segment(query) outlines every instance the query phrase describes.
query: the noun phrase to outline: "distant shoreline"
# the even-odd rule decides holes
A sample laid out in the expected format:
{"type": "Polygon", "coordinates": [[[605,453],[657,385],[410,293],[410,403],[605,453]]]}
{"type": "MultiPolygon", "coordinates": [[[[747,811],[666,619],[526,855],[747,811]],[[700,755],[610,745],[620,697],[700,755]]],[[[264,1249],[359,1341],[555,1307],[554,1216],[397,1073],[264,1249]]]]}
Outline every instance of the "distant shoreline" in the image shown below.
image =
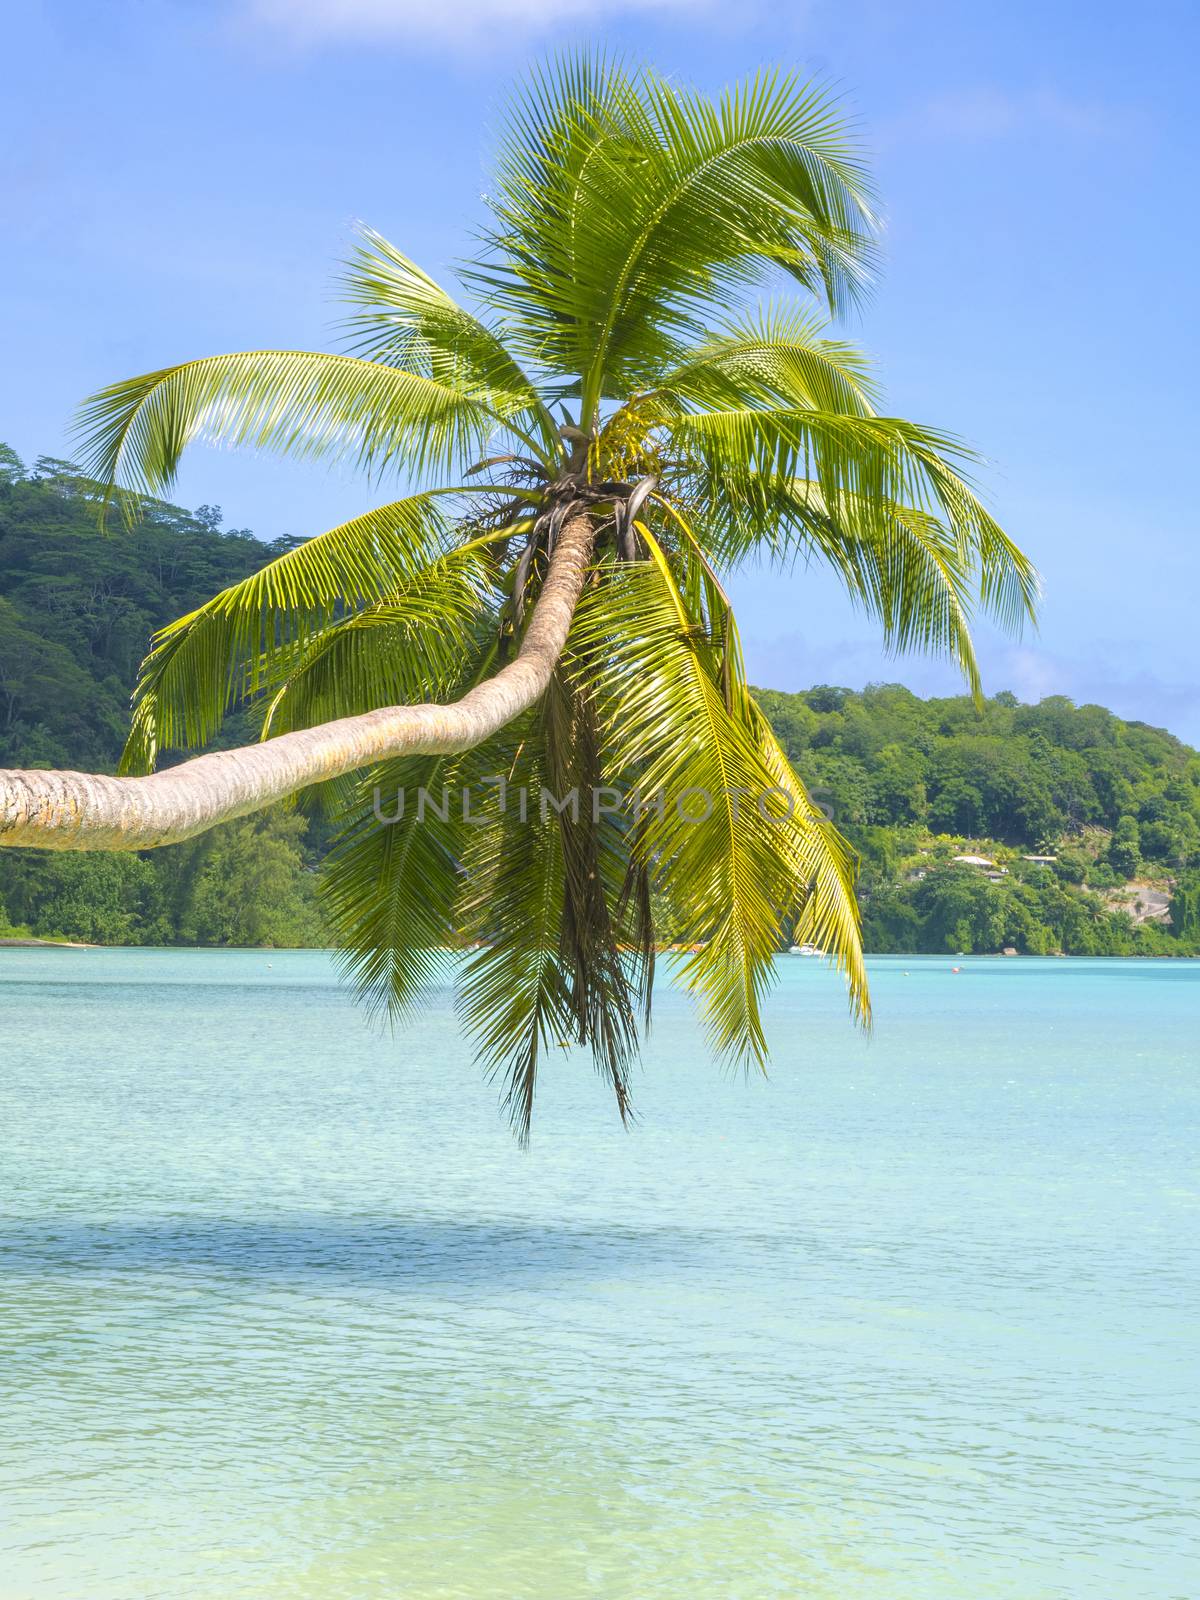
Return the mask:
{"type": "MultiPolygon", "coordinates": [[[[1070,954],[1063,952],[1036,954],[1021,952],[1010,955],[997,951],[964,953],[932,950],[901,952],[866,950],[862,953],[867,959],[900,962],[907,960],[943,959],[952,961],[987,960],[1029,962],[1110,960],[1115,961],[1198,961],[1200,955],[1183,952],[1134,952],[1119,954],[1070,954]]],[[[336,954],[336,947],[307,945],[287,946],[264,945],[100,944],[62,939],[42,939],[30,937],[0,937],[0,948],[111,951],[115,950],[274,954],[305,952],[336,954]]],[[[667,946],[657,949],[658,956],[690,954],[691,946],[667,946]]],[[[440,945],[437,949],[448,954],[463,954],[478,946],[440,945]]],[[[778,957],[794,955],[792,951],[782,949],[776,953],[778,957]]],[[[824,961],[829,958],[817,951],[815,959],[824,961]]],[[[796,958],[814,960],[811,955],[796,958]]]]}
{"type": "Polygon", "coordinates": [[[23,937],[0,937],[0,947],[21,948],[99,949],[104,948],[139,948],[135,946],[102,946],[79,941],[23,937]]]}

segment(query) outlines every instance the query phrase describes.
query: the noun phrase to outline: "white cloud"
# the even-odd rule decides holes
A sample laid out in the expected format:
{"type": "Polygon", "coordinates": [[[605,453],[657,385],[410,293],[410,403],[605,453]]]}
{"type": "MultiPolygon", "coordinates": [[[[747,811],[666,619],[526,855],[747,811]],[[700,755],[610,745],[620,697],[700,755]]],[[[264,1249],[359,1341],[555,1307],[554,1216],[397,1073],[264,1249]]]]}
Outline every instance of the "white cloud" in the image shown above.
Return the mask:
{"type": "Polygon", "coordinates": [[[1072,98],[1049,86],[1012,92],[988,84],[940,95],[926,103],[900,124],[903,132],[949,139],[986,140],[1052,131],[1086,139],[1120,136],[1130,131],[1130,109],[1072,98]]]}
{"type": "Polygon", "coordinates": [[[299,45],[339,39],[356,42],[376,40],[417,41],[484,49],[510,43],[512,34],[528,37],[592,19],[636,12],[699,13],[708,9],[707,0],[440,0],[313,0],[243,0],[242,16],[251,23],[280,32],[299,45]]]}
{"type": "MultiPolygon", "coordinates": [[[[1200,747],[1200,695],[1180,658],[1166,659],[1143,639],[1097,639],[1079,649],[1048,649],[1037,643],[1011,643],[984,627],[977,639],[986,694],[1010,689],[1023,702],[1035,703],[1049,696],[1066,695],[1079,704],[1096,703],[1124,718],[1164,727],[1193,746],[1200,747]],[[1155,667],[1138,664],[1153,654],[1155,667]]],[[[762,620],[745,634],[750,680],[761,686],[797,691],[822,682],[860,688],[871,682],[903,683],[921,697],[955,696],[965,692],[961,677],[946,660],[918,655],[888,656],[874,635],[866,632],[827,638],[788,634],[771,636],[762,620]]],[[[749,608],[742,602],[742,619],[745,626],[749,608]]]]}
{"type": "Polygon", "coordinates": [[[1073,655],[1032,646],[1010,646],[988,674],[989,683],[1002,681],[1024,700],[1035,701],[1050,695],[1068,695],[1078,703],[1091,702],[1104,705],[1122,717],[1162,726],[1194,744],[1200,737],[1200,697],[1193,682],[1183,675],[1177,676],[1135,664],[1137,655],[1149,654],[1148,646],[1140,641],[1131,649],[1129,639],[1095,640],[1091,647],[1073,655]]]}

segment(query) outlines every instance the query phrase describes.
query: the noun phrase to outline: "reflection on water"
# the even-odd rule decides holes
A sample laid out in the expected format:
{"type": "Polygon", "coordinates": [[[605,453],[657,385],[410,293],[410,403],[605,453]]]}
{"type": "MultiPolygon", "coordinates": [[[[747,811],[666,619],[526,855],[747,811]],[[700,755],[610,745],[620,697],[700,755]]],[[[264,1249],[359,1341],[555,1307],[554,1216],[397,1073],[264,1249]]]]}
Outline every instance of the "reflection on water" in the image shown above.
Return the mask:
{"type": "Polygon", "coordinates": [[[1196,1594],[1194,1349],[1197,964],[1049,962],[879,962],[875,1041],[851,1035],[836,984],[816,962],[788,962],[773,1007],[777,1050],[769,1083],[726,1081],[704,1063],[683,1001],[666,996],[647,1056],[639,1128],[624,1135],[587,1063],[568,1053],[549,1070],[531,1153],[514,1149],[455,1032],[446,997],[395,1043],[367,1031],[319,955],[246,953],[0,951],[0,1493],[0,1600],[138,1600],[171,1597],[717,1600],[796,1596],[905,1600],[1181,1597],[1196,1594]]]}
{"type": "Polygon", "coordinates": [[[499,1276],[507,1282],[543,1282],[577,1272],[636,1270],[643,1264],[678,1262],[687,1249],[688,1235],[681,1230],[592,1229],[549,1225],[494,1224],[430,1219],[417,1224],[388,1217],[340,1217],[316,1213],[269,1220],[252,1220],[214,1216],[164,1217],[109,1222],[72,1218],[49,1222],[10,1222],[3,1235],[4,1263],[9,1275],[22,1270],[55,1274],[81,1271],[118,1275],[131,1269],[213,1271],[256,1279],[275,1274],[298,1281],[332,1276],[388,1285],[394,1292],[435,1282],[485,1288],[499,1276]]]}

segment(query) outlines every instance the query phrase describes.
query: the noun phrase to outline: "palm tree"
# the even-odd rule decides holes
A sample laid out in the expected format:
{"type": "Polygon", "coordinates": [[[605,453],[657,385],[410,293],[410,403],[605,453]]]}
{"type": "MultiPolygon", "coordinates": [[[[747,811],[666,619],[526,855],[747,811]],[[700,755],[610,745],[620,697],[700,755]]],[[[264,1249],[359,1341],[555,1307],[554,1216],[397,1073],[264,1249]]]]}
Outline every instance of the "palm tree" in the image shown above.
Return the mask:
{"type": "Polygon", "coordinates": [[[344,819],[325,877],[325,905],[348,970],[372,1005],[403,1013],[431,976],[437,945],[472,942],[459,976],[462,1015],[522,1134],[529,1127],[539,1056],[559,1039],[586,1042],[626,1113],[630,1064],[649,1008],[656,946],[651,889],[665,883],[690,947],[680,976],[700,998],[717,1054],[745,1063],[765,1060],[760,1004],[784,922],[839,964],[860,1017],[868,1010],[849,848],[807,796],[750,696],[722,575],[755,558],[828,562],[894,646],[947,651],[979,690],[968,624],[975,606],[1014,626],[1035,607],[1036,576],[963,479],[964,451],[948,434],[880,414],[867,362],[821,323],[854,300],[869,279],[875,222],[868,181],[845,121],[820,89],[768,72],[711,101],[647,72],[574,57],[535,74],[511,108],[482,248],[462,274],[479,308],[468,311],[380,236],[365,230],[341,281],[350,310],[342,353],[259,351],[190,361],[105,388],[86,405],[80,427],[90,469],[111,499],[166,490],[185,446],[196,438],[357,464],[377,477],[402,473],[416,491],[310,540],[160,632],[141,670],[121,777],[0,772],[0,844],[133,850],[175,841],[313,787],[344,819]],[[160,750],[208,745],[233,707],[259,713],[264,741],[154,771],[160,750]],[[483,828],[457,802],[462,792],[492,798],[483,828]],[[808,304],[751,299],[789,282],[808,304]],[[636,803],[588,805],[599,789],[638,793],[636,803]]]}

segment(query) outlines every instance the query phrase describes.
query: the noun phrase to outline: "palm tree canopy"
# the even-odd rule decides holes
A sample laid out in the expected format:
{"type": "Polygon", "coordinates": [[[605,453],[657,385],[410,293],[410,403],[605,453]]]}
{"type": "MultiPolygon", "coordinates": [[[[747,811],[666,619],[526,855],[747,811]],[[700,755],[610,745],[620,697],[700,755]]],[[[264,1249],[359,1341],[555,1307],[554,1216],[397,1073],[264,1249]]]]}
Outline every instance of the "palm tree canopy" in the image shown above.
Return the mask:
{"type": "Polygon", "coordinates": [[[364,228],[340,279],[349,312],[340,353],[261,350],[190,361],[108,387],[87,403],[79,426],[91,468],[115,496],[168,490],[185,446],[199,439],[345,463],[404,481],[406,496],[312,539],[161,632],[142,668],[124,771],[151,772],[161,749],[206,745],[232,707],[255,706],[266,737],[398,705],[479,692],[519,645],[569,526],[587,542],[588,575],[545,693],[476,746],[401,756],[321,788],[343,825],[326,870],[325,905],[348,971],[372,1005],[396,1016],[416,1002],[442,944],[470,942],[459,976],[463,1020],[525,1134],[541,1056],[565,1038],[589,1044],[625,1115],[639,1030],[648,1020],[655,945],[652,893],[664,887],[687,938],[679,976],[699,996],[715,1051],[735,1063],[766,1061],[761,1005],[785,923],[826,951],[846,975],[853,1009],[868,1017],[851,851],[807,795],[750,697],[723,577],[747,560],[826,562],[895,647],[948,652],[979,691],[969,623],[980,609],[1013,628],[1035,612],[1036,574],[969,486],[970,453],[948,433],[884,415],[867,361],[825,325],[870,282],[877,225],[869,180],[846,118],[821,88],[766,72],[711,100],[652,74],[580,55],[537,71],[510,105],[480,251],[460,272],[474,305],[462,305],[382,237],[364,228]],[[592,807],[597,790],[637,795],[637,803],[592,807]],[[576,809],[539,806],[541,793],[582,796],[576,809]],[[405,814],[383,826],[379,809],[403,790],[405,814]],[[687,794],[709,808],[699,823],[679,800],[687,794]],[[488,825],[462,812],[463,791],[488,825]]]}

